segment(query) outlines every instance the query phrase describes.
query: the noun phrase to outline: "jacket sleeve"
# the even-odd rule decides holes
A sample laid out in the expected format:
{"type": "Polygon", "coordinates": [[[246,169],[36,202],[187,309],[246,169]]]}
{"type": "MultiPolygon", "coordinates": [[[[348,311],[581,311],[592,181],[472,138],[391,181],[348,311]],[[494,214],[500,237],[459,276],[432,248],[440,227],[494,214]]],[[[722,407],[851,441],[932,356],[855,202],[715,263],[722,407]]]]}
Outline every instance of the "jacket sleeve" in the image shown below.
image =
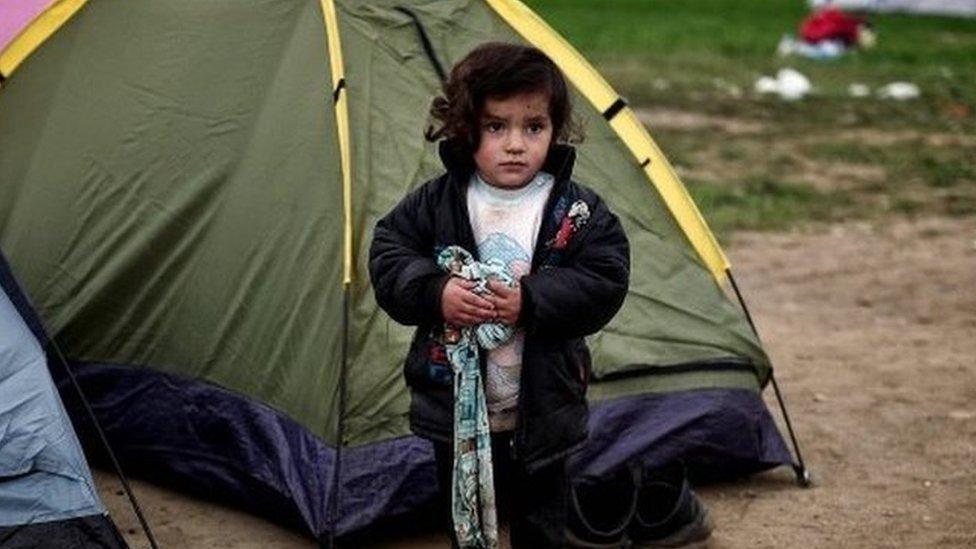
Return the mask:
{"type": "Polygon", "coordinates": [[[611,213],[604,203],[600,202],[592,221],[585,231],[581,232],[582,242],[576,243],[577,252],[562,266],[545,268],[521,278],[522,296],[522,310],[519,321],[529,332],[543,339],[564,339],[581,337],[597,332],[610,321],[622,305],[628,289],[630,264],[629,243],[617,217],[611,213]]]}
{"type": "Polygon", "coordinates": [[[404,198],[389,214],[377,222],[374,232],[369,255],[369,271],[377,302],[395,321],[406,325],[433,324],[443,321],[440,302],[443,288],[449,278],[436,264],[433,254],[434,238],[432,207],[425,198],[429,192],[426,185],[404,198]]]}

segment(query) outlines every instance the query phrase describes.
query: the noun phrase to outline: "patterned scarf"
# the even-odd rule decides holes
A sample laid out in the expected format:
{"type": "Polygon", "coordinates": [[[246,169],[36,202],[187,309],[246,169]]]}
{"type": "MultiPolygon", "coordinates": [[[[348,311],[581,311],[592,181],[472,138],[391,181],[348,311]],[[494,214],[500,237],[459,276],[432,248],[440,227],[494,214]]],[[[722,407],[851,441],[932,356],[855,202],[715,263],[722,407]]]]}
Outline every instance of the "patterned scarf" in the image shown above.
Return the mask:
{"type": "MultiPolygon", "coordinates": [[[[461,548],[494,549],[497,545],[497,521],[493,478],[489,421],[479,357],[479,346],[489,350],[499,346],[515,334],[515,328],[498,323],[484,323],[474,327],[459,328],[449,325],[445,326],[446,352],[455,374],[454,379],[455,408],[454,413],[454,457],[452,483],[452,515],[457,539],[461,548]]],[[[450,246],[438,253],[438,265],[453,276],[477,282],[474,293],[482,294],[489,293],[487,286],[489,278],[494,278],[512,287],[516,282],[500,260],[477,262],[469,252],[458,246],[450,246]]]]}
{"type": "MultiPolygon", "coordinates": [[[[452,481],[452,515],[457,539],[461,548],[492,549],[497,548],[497,521],[492,466],[490,431],[484,387],[480,367],[479,346],[488,350],[498,347],[514,335],[515,328],[499,323],[484,323],[475,327],[461,328],[445,325],[444,338],[447,356],[454,371],[454,457],[452,481]]],[[[517,282],[501,261],[496,259],[478,263],[469,252],[458,246],[449,246],[439,252],[437,262],[440,268],[454,276],[477,282],[474,293],[483,294],[489,293],[487,286],[489,278],[495,278],[513,288],[517,282]]],[[[585,200],[575,200],[570,204],[567,196],[561,196],[552,214],[558,229],[555,237],[546,243],[544,266],[557,264],[563,251],[574,237],[588,222],[591,213],[585,200]]]]}

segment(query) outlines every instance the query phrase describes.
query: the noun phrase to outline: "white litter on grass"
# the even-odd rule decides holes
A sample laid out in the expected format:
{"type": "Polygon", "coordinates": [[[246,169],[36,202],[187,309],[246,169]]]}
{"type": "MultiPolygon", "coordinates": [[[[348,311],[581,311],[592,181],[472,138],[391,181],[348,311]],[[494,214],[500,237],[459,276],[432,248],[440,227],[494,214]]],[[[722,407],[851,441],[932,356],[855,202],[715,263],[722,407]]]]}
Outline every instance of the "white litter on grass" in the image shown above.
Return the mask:
{"type": "Polygon", "coordinates": [[[809,79],[798,71],[790,68],[782,69],[777,73],[777,77],[780,87],[779,94],[782,98],[790,100],[800,99],[811,91],[812,87],[809,79]]]}
{"type": "Polygon", "coordinates": [[[777,94],[781,99],[788,100],[798,100],[810,93],[812,87],[809,79],[801,73],[791,68],[785,68],[780,70],[775,78],[768,76],[762,76],[754,83],[754,88],[757,93],[764,94],[777,94]]]}
{"type": "Polygon", "coordinates": [[[882,99],[888,99],[902,101],[914,99],[919,97],[920,91],[917,85],[907,82],[893,82],[882,87],[877,90],[878,97],[882,99]]]}
{"type": "Polygon", "coordinates": [[[772,94],[777,93],[779,85],[777,80],[775,78],[768,76],[762,76],[754,83],[754,88],[757,93],[764,94],[772,94]]]}
{"type": "Polygon", "coordinates": [[[868,97],[871,92],[870,88],[866,85],[861,83],[854,83],[849,86],[848,91],[850,96],[857,98],[861,98],[868,97]]]}

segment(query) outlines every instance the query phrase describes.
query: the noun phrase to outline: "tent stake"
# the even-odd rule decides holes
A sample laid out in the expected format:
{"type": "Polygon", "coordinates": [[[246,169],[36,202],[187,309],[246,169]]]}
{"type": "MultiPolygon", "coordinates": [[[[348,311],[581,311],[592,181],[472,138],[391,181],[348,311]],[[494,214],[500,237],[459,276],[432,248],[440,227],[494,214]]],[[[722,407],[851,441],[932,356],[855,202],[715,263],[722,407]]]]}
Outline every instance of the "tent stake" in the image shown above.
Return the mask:
{"type": "MultiPolygon", "coordinates": [[[[796,457],[796,462],[792,465],[796,478],[797,485],[806,488],[811,486],[811,479],[809,471],[805,465],[795,433],[782,395],[775,378],[772,368],[770,371],[770,380],[772,383],[776,397],[790,437],[796,457]]],[[[730,268],[725,270],[749,325],[758,340],[760,337],[749,310],[738,287],[730,268]]]]}
{"type": "Polygon", "coordinates": [[[97,419],[88,399],[83,392],[62,351],[52,335],[48,339],[49,345],[54,351],[58,359],[68,376],[81,401],[84,408],[108,456],[138,519],[152,549],[158,549],[158,545],[154,537],[151,529],[131,488],[116,456],[109,444],[108,440],[97,419]]]}
{"type": "Polygon", "coordinates": [[[789,415],[774,375],[771,371],[770,377],[776,397],[786,424],[797,459],[797,463],[793,464],[793,467],[798,485],[805,488],[810,487],[811,483],[810,474],[804,463],[789,415]]]}

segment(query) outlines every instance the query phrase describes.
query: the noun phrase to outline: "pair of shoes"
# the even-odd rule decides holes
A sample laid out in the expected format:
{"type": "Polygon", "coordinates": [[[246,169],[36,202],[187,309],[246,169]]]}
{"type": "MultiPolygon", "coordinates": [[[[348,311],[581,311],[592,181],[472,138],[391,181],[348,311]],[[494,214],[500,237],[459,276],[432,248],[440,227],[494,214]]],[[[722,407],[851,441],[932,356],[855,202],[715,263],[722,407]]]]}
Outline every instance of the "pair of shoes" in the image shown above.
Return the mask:
{"type": "Polygon", "coordinates": [[[585,549],[603,549],[633,547],[634,549],[679,548],[693,549],[705,547],[714,527],[708,511],[695,494],[686,478],[682,464],[672,464],[642,476],[637,468],[626,468],[601,482],[577,485],[572,490],[567,536],[570,547],[585,549]]]}
{"type": "Polygon", "coordinates": [[[697,549],[705,546],[714,526],[708,511],[695,494],[687,480],[682,478],[679,485],[670,482],[656,481],[646,484],[642,488],[642,494],[628,532],[635,549],[674,548],[697,549]],[[661,501],[674,501],[673,505],[663,507],[666,513],[656,512],[661,501]]]}

